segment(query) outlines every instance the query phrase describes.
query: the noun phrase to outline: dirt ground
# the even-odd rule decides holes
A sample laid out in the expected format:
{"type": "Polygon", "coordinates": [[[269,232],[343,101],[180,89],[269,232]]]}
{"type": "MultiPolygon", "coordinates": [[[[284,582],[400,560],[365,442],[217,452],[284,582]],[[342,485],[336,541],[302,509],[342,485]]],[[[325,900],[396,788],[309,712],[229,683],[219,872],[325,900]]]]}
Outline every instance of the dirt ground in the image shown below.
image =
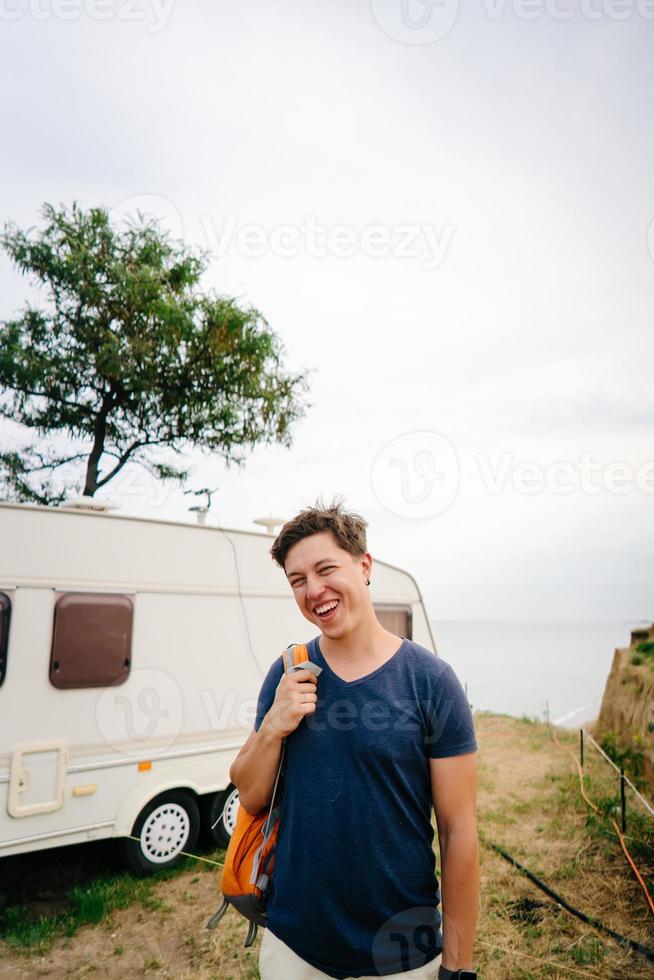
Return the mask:
{"type": "MultiPolygon", "coordinates": [[[[554,742],[546,725],[483,713],[475,715],[480,748],[479,825],[481,838],[499,844],[575,906],[622,934],[654,947],[653,922],[642,893],[616,843],[614,847],[591,836],[585,825],[585,810],[569,774],[576,772],[573,762],[554,742]]],[[[219,905],[218,872],[195,870],[156,885],[153,894],[162,904],[154,912],[138,905],[113,913],[99,925],[83,927],[71,938],[58,938],[45,956],[23,955],[0,942],[0,978],[81,978],[95,975],[120,980],[140,976],[181,980],[256,980],[260,935],[252,949],[244,950],[245,922],[231,909],[215,932],[205,929],[206,920],[219,905]]],[[[654,966],[562,909],[493,850],[482,843],[480,916],[475,953],[476,967],[482,980],[523,980],[544,977],[572,980],[576,977],[629,978],[652,977],[654,966]]],[[[560,741],[575,750],[577,734],[558,730],[560,741]]]]}

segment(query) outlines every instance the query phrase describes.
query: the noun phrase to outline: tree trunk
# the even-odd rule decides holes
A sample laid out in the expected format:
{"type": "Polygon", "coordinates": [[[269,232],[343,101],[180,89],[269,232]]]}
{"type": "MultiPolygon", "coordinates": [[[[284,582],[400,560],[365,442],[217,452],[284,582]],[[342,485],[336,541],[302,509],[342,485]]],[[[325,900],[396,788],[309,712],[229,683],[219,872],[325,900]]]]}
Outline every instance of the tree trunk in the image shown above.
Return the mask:
{"type": "Polygon", "coordinates": [[[97,487],[99,462],[103,453],[106,434],[106,422],[114,401],[114,391],[112,387],[104,396],[96,421],[94,433],[94,442],[88,461],[83,495],[93,497],[97,487]]]}

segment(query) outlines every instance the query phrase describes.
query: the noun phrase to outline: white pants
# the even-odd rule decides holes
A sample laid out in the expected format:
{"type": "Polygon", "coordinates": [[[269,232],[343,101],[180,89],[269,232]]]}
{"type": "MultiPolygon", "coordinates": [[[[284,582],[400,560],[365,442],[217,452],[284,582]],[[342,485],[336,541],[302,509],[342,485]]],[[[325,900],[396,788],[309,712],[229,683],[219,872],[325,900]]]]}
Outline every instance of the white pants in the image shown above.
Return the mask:
{"type": "MultiPolygon", "coordinates": [[[[268,929],[264,929],[264,933],[260,949],[259,966],[261,980],[317,980],[330,979],[328,975],[312,966],[300,957],[268,929]]],[[[441,954],[424,966],[407,972],[387,976],[385,980],[396,980],[403,977],[407,980],[437,980],[438,971],[441,960],[441,954]]],[[[375,976],[360,977],[358,980],[380,980],[375,976]]]]}

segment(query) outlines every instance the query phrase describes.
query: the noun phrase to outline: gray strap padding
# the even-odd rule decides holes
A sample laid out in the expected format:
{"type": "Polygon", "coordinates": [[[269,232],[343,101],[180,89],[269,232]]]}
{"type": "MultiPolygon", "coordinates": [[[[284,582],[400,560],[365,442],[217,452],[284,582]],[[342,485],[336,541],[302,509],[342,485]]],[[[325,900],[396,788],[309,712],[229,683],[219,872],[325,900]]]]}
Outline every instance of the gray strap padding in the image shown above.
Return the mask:
{"type": "Polygon", "coordinates": [[[313,662],[309,660],[292,666],[289,672],[294,672],[305,669],[314,674],[314,676],[318,677],[322,671],[321,667],[313,662]]]}
{"type": "Polygon", "coordinates": [[[274,824],[280,813],[280,807],[279,805],[274,808],[265,824],[264,828],[262,828],[262,832],[264,840],[264,844],[266,843],[271,835],[274,828],[274,824]]]}
{"type": "Polygon", "coordinates": [[[261,874],[256,882],[256,886],[264,895],[267,890],[270,879],[270,876],[267,874],[261,874]]]}
{"type": "Polygon", "coordinates": [[[293,645],[291,645],[283,651],[283,657],[284,667],[285,673],[289,673],[293,668],[293,645]]]}
{"type": "Polygon", "coordinates": [[[253,865],[249,882],[251,884],[255,884],[256,882],[259,871],[260,860],[263,847],[263,844],[260,844],[258,848],[256,849],[253,861],[253,865]]]}

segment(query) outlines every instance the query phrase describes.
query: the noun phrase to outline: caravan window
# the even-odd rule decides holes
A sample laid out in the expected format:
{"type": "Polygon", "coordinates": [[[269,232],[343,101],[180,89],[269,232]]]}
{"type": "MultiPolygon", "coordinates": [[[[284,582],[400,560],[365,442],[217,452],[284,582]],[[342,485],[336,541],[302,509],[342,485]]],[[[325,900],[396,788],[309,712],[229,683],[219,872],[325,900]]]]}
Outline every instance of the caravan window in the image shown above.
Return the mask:
{"type": "Polygon", "coordinates": [[[11,611],[11,600],[7,594],[0,592],[0,685],[3,683],[6,671],[7,654],[9,630],[11,611]]]}
{"type": "Polygon", "coordinates": [[[378,620],[384,628],[397,635],[408,639],[412,639],[412,611],[410,606],[375,604],[374,609],[378,620]]]}
{"type": "Polygon", "coordinates": [[[98,687],[119,684],[125,681],[130,672],[133,611],[132,601],[128,596],[112,594],[65,593],[58,598],[55,606],[53,635],[50,668],[50,681],[56,688],[75,688],[98,687]]]}

